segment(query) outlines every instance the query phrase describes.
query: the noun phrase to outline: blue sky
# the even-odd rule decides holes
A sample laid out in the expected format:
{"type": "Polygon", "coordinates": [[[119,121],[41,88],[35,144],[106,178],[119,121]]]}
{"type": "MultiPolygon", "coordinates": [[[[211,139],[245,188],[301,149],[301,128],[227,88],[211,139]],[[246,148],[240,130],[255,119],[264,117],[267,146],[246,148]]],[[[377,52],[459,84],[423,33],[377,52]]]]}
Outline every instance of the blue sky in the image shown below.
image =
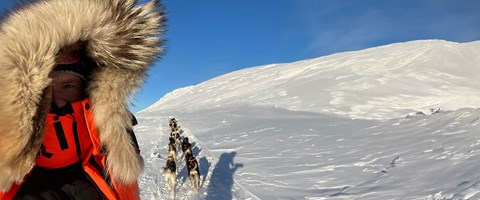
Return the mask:
{"type": "MultiPolygon", "coordinates": [[[[163,36],[167,39],[165,55],[152,68],[142,89],[134,97],[134,104],[131,108],[135,113],[149,106],[174,89],[197,84],[220,75],[244,68],[274,63],[292,62],[340,52],[356,50],[392,43],[423,39],[441,39],[459,42],[467,42],[480,40],[480,1],[476,0],[311,0],[210,0],[206,1],[188,0],[164,0],[168,21],[167,33],[163,36]]],[[[1,12],[8,8],[11,1],[2,1],[0,4],[1,12]]]]}

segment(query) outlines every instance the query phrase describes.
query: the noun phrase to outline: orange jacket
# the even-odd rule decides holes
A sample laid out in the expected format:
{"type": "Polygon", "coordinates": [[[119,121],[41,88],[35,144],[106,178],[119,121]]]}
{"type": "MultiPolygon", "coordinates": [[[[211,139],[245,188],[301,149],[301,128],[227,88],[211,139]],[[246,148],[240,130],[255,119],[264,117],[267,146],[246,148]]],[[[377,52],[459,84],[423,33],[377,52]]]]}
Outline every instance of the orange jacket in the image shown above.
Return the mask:
{"type": "MultiPolygon", "coordinates": [[[[60,116],[56,114],[48,114],[45,137],[40,151],[36,160],[36,165],[43,168],[54,169],[68,166],[77,162],[81,161],[84,170],[107,199],[131,200],[140,199],[139,187],[137,181],[127,185],[117,183],[111,179],[109,174],[104,175],[107,155],[102,151],[99,136],[94,123],[90,99],[83,100],[71,103],[73,109],[73,113],[60,116]]],[[[0,199],[12,199],[21,186],[21,184],[14,184],[8,192],[4,193],[0,192],[0,199]]],[[[131,136],[135,143],[134,135],[131,136]]]]}

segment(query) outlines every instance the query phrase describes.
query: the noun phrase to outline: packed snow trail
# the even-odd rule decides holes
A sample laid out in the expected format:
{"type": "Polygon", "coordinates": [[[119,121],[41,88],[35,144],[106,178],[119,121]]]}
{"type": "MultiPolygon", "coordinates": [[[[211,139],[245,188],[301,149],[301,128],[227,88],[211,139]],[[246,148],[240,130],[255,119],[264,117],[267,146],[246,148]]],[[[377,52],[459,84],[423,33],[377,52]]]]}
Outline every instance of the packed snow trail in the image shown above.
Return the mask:
{"type": "MultiPolygon", "coordinates": [[[[198,191],[194,191],[188,178],[187,167],[181,149],[177,154],[177,182],[175,199],[259,199],[241,185],[235,182],[233,175],[229,171],[228,162],[229,158],[227,153],[217,158],[211,153],[209,149],[203,146],[201,141],[198,140],[188,128],[182,126],[181,120],[179,120],[181,132],[181,137],[188,137],[192,147],[192,152],[199,163],[200,174],[200,187],[198,191]],[[235,195],[241,196],[232,196],[232,191],[235,191],[235,195]],[[228,180],[232,182],[228,185],[228,180]]],[[[163,116],[152,116],[148,117],[138,117],[139,124],[134,128],[140,144],[145,163],[145,171],[139,182],[142,199],[171,199],[166,183],[164,174],[159,171],[165,164],[168,153],[168,139],[170,135],[170,129],[168,126],[169,117],[163,116]]]]}

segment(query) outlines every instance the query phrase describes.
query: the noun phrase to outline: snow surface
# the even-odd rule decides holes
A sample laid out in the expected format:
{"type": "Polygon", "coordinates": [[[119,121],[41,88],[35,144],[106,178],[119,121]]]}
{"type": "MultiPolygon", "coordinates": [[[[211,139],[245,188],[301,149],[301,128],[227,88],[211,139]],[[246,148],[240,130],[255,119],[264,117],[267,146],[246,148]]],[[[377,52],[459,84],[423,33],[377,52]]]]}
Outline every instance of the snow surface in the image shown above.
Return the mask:
{"type": "Polygon", "coordinates": [[[388,45],[359,51],[342,53],[293,63],[275,64],[244,69],[215,78],[195,86],[178,89],[166,95],[153,105],[137,114],[139,124],[134,128],[145,160],[146,170],[140,181],[142,199],[170,199],[164,178],[159,169],[165,165],[169,133],[168,122],[170,117],[176,117],[183,131],[183,136],[188,136],[193,146],[193,153],[200,163],[201,187],[198,193],[191,188],[187,179],[184,161],[179,158],[178,167],[176,199],[480,199],[480,110],[476,109],[480,103],[480,42],[460,43],[438,40],[422,40],[388,45]]]}

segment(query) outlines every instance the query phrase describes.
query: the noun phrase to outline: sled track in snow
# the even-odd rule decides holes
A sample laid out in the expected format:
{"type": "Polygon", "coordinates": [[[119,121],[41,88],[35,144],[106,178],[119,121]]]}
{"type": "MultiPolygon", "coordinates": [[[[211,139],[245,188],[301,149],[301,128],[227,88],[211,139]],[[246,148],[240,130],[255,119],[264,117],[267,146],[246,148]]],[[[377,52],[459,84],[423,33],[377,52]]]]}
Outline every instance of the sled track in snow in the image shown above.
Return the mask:
{"type": "MultiPolygon", "coordinates": [[[[182,127],[183,132],[183,136],[188,137],[191,143],[195,142],[195,146],[192,146],[192,150],[194,154],[198,161],[202,158],[206,158],[210,166],[202,166],[200,163],[200,172],[209,172],[206,174],[202,174],[201,177],[200,184],[201,188],[200,188],[199,192],[203,191],[203,194],[199,195],[204,199],[207,194],[207,187],[210,182],[212,173],[212,163],[217,163],[218,161],[217,157],[212,154],[210,149],[204,146],[200,140],[194,136],[188,128],[182,127]],[[194,149],[197,149],[198,153],[196,155],[194,149]]],[[[248,199],[261,199],[249,191],[242,185],[238,182],[234,181],[232,188],[233,190],[247,195],[251,197],[248,199]]],[[[234,195],[232,199],[238,199],[234,195]]],[[[223,186],[222,190],[227,190],[223,186]]],[[[226,168],[222,170],[227,170],[226,168]]]]}
{"type": "MultiPolygon", "coordinates": [[[[216,191],[223,191],[230,190],[233,199],[260,199],[244,187],[239,182],[234,181],[231,188],[216,184],[213,189],[209,186],[213,169],[218,161],[218,158],[212,153],[210,149],[206,148],[201,141],[197,139],[188,128],[181,126],[181,137],[188,137],[192,146],[192,152],[199,163],[200,175],[200,187],[198,191],[194,190],[189,182],[187,168],[181,149],[177,154],[177,163],[176,194],[174,199],[223,199],[216,195],[212,198],[210,193],[216,193],[216,191]],[[240,197],[235,194],[241,194],[240,197]]],[[[144,154],[145,160],[145,172],[139,183],[142,191],[142,199],[172,199],[167,188],[165,177],[161,172],[161,168],[165,166],[166,158],[168,151],[168,137],[170,134],[170,130],[168,126],[163,126],[169,122],[164,122],[165,117],[155,117],[157,121],[161,121],[161,125],[154,130],[140,129],[140,133],[152,135],[160,135],[160,137],[156,137],[152,140],[148,140],[149,148],[144,150],[148,155],[144,154]]],[[[228,169],[219,169],[223,171],[228,169]]]]}

